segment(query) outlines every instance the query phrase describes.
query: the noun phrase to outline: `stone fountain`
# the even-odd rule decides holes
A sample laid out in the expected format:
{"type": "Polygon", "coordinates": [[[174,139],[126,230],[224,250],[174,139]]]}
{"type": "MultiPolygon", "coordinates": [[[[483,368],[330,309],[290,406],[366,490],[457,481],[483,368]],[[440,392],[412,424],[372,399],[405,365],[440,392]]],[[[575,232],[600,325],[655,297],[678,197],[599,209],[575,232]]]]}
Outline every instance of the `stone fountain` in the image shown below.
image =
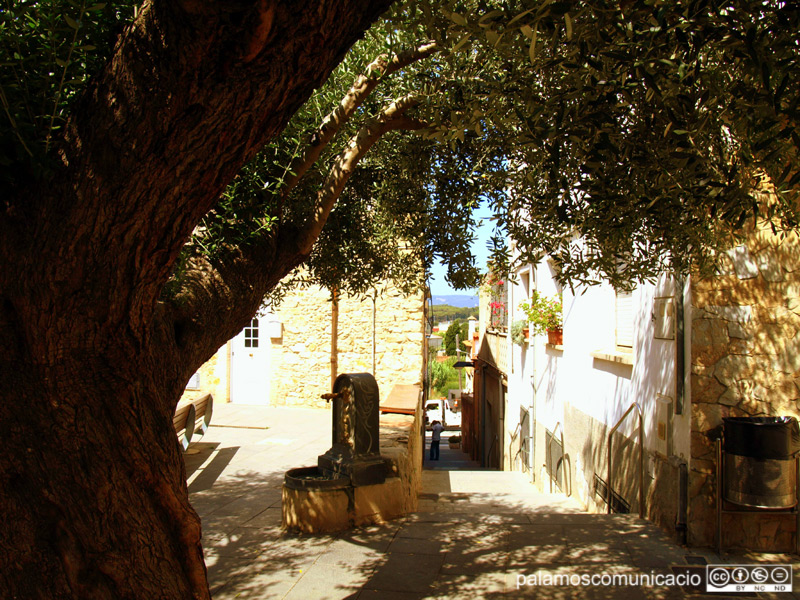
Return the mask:
{"type": "MultiPolygon", "coordinates": [[[[375,496],[386,496],[379,487],[385,483],[389,469],[387,462],[380,454],[379,439],[379,390],[375,378],[369,373],[341,374],[335,381],[332,393],[323,395],[325,399],[333,402],[332,421],[332,447],[318,458],[317,466],[291,469],[285,473],[283,492],[283,525],[288,528],[308,532],[325,532],[336,531],[363,524],[364,519],[360,517],[359,500],[370,495],[369,503],[374,510],[375,496]]],[[[371,521],[381,520],[379,511],[371,521]]]]}

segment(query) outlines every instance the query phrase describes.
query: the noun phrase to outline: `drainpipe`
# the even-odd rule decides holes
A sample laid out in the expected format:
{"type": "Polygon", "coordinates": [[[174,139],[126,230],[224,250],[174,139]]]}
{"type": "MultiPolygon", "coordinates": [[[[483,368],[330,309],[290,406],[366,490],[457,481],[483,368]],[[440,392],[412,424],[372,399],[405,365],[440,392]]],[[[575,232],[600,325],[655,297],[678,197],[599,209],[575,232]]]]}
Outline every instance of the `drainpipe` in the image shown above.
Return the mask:
{"type": "MultiPolygon", "coordinates": [[[[507,403],[507,395],[503,393],[503,375],[500,373],[498,385],[498,430],[494,433],[498,440],[498,470],[505,471],[505,458],[504,454],[505,440],[505,415],[507,403]]],[[[507,342],[510,344],[510,340],[507,342]]]]}
{"type": "Polygon", "coordinates": [[[338,372],[338,332],[339,310],[339,294],[337,289],[334,289],[332,293],[331,331],[331,356],[330,360],[331,368],[331,390],[333,390],[334,385],[338,372]]]}
{"type": "Polygon", "coordinates": [[[232,354],[232,345],[230,339],[226,344],[226,351],[227,357],[226,365],[227,363],[226,373],[227,377],[226,390],[227,398],[226,400],[229,404],[231,401],[231,388],[232,354]]]}
{"type": "MultiPolygon", "coordinates": [[[[532,394],[531,406],[532,418],[532,425],[531,436],[529,443],[531,446],[531,463],[530,467],[531,471],[531,482],[536,484],[538,467],[536,461],[536,442],[537,420],[536,416],[537,400],[537,348],[535,342],[535,336],[531,335],[531,340],[533,343],[529,345],[529,350],[532,354],[532,372],[531,376],[532,394]]],[[[530,274],[530,292],[537,291],[537,286],[536,269],[532,267],[530,274]]]]}
{"type": "Polygon", "coordinates": [[[687,542],[688,498],[688,466],[686,462],[682,461],[679,466],[679,505],[675,529],[677,534],[679,543],[685,546],[687,542]]]}
{"type": "Polygon", "coordinates": [[[676,274],[675,278],[676,300],[676,333],[675,384],[676,395],[675,404],[675,414],[681,415],[684,411],[685,395],[685,322],[684,289],[685,281],[681,275],[676,274]]]}
{"type": "Polygon", "coordinates": [[[485,443],[486,419],[486,412],[485,408],[486,402],[486,376],[487,364],[481,364],[481,388],[480,417],[480,442],[479,447],[481,455],[481,467],[486,467],[485,443]]]}
{"type": "MultiPolygon", "coordinates": [[[[684,413],[686,396],[685,383],[685,311],[684,295],[686,282],[678,271],[675,276],[676,317],[675,394],[675,414],[681,415],[684,413]]],[[[688,502],[688,492],[689,482],[688,465],[685,461],[681,461],[678,467],[679,471],[679,503],[675,529],[679,543],[685,546],[687,542],[688,502]]]]}
{"type": "MultiPolygon", "coordinates": [[[[456,334],[455,344],[456,352],[456,357],[457,361],[460,360],[459,352],[460,346],[460,335],[456,334]]],[[[459,391],[463,391],[462,378],[462,374],[463,368],[458,368],[459,384],[459,391]]]]}
{"type": "Polygon", "coordinates": [[[372,298],[373,304],[373,319],[372,326],[373,324],[372,339],[372,373],[375,378],[376,376],[376,308],[377,290],[375,290],[372,298]]]}
{"type": "Polygon", "coordinates": [[[530,438],[528,442],[530,445],[530,463],[529,467],[531,471],[531,483],[536,483],[537,480],[536,475],[537,471],[536,454],[536,430],[537,426],[536,411],[536,394],[537,390],[536,383],[536,348],[534,343],[529,349],[532,353],[532,367],[531,382],[532,390],[531,413],[532,424],[530,434],[530,438]]]}

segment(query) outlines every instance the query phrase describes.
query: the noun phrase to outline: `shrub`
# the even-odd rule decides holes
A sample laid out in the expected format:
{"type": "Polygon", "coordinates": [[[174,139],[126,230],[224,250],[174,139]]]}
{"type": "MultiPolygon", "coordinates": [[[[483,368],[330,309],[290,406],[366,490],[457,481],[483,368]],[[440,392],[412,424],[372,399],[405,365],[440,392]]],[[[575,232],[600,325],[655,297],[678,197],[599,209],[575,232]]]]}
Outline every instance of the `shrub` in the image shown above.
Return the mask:
{"type": "Polygon", "coordinates": [[[456,361],[456,357],[450,357],[444,362],[433,361],[431,364],[431,379],[430,386],[431,390],[444,390],[445,395],[448,383],[455,379],[458,380],[458,373],[453,365],[456,361]]]}

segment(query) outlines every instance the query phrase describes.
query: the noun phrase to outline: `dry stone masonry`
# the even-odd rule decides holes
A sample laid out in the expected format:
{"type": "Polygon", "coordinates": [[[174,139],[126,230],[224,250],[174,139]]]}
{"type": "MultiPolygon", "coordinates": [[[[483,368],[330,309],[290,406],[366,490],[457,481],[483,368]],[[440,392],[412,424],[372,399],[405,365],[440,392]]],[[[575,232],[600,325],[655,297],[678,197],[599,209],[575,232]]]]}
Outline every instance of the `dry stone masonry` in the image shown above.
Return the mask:
{"type": "MultiPolygon", "coordinates": [[[[373,361],[382,399],[388,395],[396,384],[421,384],[423,361],[423,298],[422,293],[407,295],[388,285],[382,285],[373,299],[344,296],[339,301],[338,340],[338,373],[373,373],[373,361]],[[375,343],[373,349],[373,326],[375,330],[375,343]]],[[[265,397],[271,405],[301,406],[327,408],[327,403],[319,397],[331,389],[331,354],[332,308],[330,292],[317,286],[291,292],[267,320],[279,326],[280,335],[276,337],[265,336],[263,343],[268,344],[268,372],[264,374],[265,397]]],[[[217,402],[238,401],[231,397],[231,342],[229,342],[198,370],[199,387],[188,386],[181,401],[191,400],[210,392],[217,402]]]]}
{"type": "MultiPolygon", "coordinates": [[[[714,277],[694,280],[692,295],[692,430],[691,447],[689,543],[693,545],[713,545],[715,537],[714,440],[719,434],[725,416],[797,416],[800,391],[800,242],[795,234],[780,240],[766,227],[762,227],[748,238],[747,243],[731,250],[723,257],[721,273],[714,277]]],[[[777,551],[789,551],[793,546],[794,520],[792,516],[767,514],[755,516],[724,515],[725,545],[777,551]]]]}
{"type": "MultiPolygon", "coordinates": [[[[422,370],[423,326],[423,294],[408,296],[391,287],[380,292],[374,304],[372,298],[362,299],[346,296],[339,300],[338,348],[338,373],[373,372],[373,305],[375,312],[375,374],[381,393],[381,399],[385,398],[395,384],[415,384],[421,382],[422,370]]],[[[279,320],[283,323],[284,331],[280,352],[273,348],[273,367],[280,377],[274,377],[271,397],[276,405],[326,407],[326,402],[319,397],[330,390],[331,330],[331,311],[330,292],[320,288],[310,288],[287,297],[277,311],[279,320]]]]}

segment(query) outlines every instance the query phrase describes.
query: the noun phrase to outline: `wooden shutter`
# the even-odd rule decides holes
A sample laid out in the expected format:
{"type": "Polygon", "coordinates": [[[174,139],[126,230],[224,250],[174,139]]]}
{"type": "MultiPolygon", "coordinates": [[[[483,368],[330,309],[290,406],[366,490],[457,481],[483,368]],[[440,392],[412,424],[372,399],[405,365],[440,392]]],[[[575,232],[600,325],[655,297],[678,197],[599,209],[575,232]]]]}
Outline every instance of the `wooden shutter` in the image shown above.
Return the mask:
{"type": "Polygon", "coordinates": [[[620,347],[633,348],[633,307],[632,294],[624,292],[617,292],[616,297],[615,324],[616,322],[616,345],[620,347]]]}

